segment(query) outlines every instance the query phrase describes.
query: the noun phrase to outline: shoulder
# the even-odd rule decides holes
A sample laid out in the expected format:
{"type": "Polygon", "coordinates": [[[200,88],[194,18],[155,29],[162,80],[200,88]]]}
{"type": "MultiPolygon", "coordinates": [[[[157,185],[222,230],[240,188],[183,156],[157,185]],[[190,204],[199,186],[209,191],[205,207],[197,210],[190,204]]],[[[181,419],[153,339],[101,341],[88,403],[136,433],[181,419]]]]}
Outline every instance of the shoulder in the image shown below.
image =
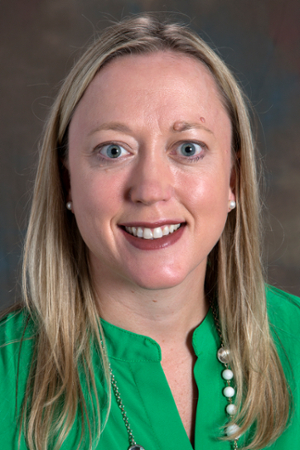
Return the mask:
{"type": "Polygon", "coordinates": [[[300,332],[300,298],[271,286],[266,286],[266,293],[268,313],[270,324],[273,328],[288,334],[292,333],[292,334],[300,332]]]}
{"type": "MultiPolygon", "coordinates": [[[[0,433],[1,449],[17,448],[18,436],[18,426],[17,426],[26,388],[28,377],[32,363],[32,359],[36,333],[34,325],[28,313],[25,309],[20,309],[4,316],[0,321],[0,408],[1,422],[0,433]]],[[[21,445],[21,448],[26,448],[26,446],[21,445]]]]}
{"type": "Polygon", "coordinates": [[[32,320],[28,312],[24,309],[20,309],[10,313],[1,318],[0,323],[0,378],[3,379],[9,376],[13,377],[17,376],[18,367],[22,367],[22,372],[26,372],[25,367],[30,364],[34,346],[36,331],[32,320]]]}
{"type": "Polygon", "coordinates": [[[27,340],[35,337],[35,328],[32,320],[28,312],[25,308],[21,308],[14,311],[4,315],[3,314],[0,320],[0,349],[3,349],[12,345],[18,346],[23,340],[27,340]]]}
{"type": "Polygon", "coordinates": [[[0,377],[1,381],[0,392],[2,405],[10,400],[16,400],[15,396],[16,390],[16,383],[24,389],[31,366],[33,351],[35,340],[35,327],[28,313],[24,308],[6,315],[0,320],[0,377]]]}
{"type": "Polygon", "coordinates": [[[300,298],[282,291],[271,286],[267,286],[266,290],[268,314],[270,328],[282,365],[292,390],[296,389],[298,392],[300,388],[298,380],[300,379],[300,298]]]}
{"type": "Polygon", "coordinates": [[[26,360],[30,360],[31,358],[35,340],[36,332],[33,322],[28,312],[24,309],[20,309],[10,313],[2,317],[0,321],[0,374],[1,380],[3,376],[7,377],[7,373],[17,370],[17,366],[21,362],[26,365],[26,360]]]}

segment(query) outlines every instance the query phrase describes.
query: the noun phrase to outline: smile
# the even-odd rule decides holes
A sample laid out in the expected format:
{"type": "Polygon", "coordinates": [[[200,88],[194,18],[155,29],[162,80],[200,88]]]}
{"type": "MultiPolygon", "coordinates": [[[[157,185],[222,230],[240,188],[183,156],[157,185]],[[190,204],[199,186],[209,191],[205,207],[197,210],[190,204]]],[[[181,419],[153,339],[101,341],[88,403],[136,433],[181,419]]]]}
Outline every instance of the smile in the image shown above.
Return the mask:
{"type": "Polygon", "coordinates": [[[136,237],[143,239],[151,240],[154,239],[159,239],[172,233],[180,228],[181,224],[179,223],[177,224],[165,225],[165,226],[153,228],[154,229],[143,227],[127,227],[126,225],[125,229],[128,233],[136,237]]]}

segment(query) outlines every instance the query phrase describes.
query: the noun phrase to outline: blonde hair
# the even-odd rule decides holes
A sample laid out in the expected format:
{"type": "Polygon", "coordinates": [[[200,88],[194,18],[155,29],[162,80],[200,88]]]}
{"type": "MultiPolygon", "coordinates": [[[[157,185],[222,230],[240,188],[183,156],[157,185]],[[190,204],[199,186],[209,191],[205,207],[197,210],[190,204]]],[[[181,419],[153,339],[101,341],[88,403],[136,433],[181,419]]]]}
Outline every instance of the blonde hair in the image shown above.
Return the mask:
{"type": "Polygon", "coordinates": [[[22,425],[30,449],[46,450],[55,437],[55,448],[59,448],[72,427],[78,406],[83,425],[89,428],[90,449],[98,440],[109,412],[110,390],[108,363],[103,344],[103,336],[96,307],[86,248],[77,228],[74,217],[65,210],[66,197],[63,180],[64,176],[63,160],[67,154],[68,127],[77,104],[98,71],[112,59],[122,55],[146,53],[168,50],[185,54],[197,59],[208,68],[218,86],[221,98],[231,120],[233,133],[232,145],[236,174],[236,210],[230,214],[224,231],[218,243],[209,256],[206,280],[206,293],[209,298],[217,299],[223,339],[231,350],[233,369],[236,377],[238,413],[236,419],[244,433],[253,424],[256,431],[247,448],[261,448],[276,439],[286,426],[289,410],[289,399],[286,380],[270,333],[266,310],[265,289],[260,260],[259,201],[254,145],[245,99],[231,72],[211,48],[196,35],[184,26],[160,21],[152,14],[130,18],[110,27],[97,39],[76,64],[65,81],[54,104],[44,133],[25,248],[23,280],[26,305],[37,325],[37,343],[24,402],[22,425]],[[103,365],[108,394],[107,405],[99,404],[91,360],[91,349],[93,345],[98,349],[103,365]],[[78,372],[79,366],[83,367],[88,391],[95,398],[92,403],[84,395],[78,372]]]}

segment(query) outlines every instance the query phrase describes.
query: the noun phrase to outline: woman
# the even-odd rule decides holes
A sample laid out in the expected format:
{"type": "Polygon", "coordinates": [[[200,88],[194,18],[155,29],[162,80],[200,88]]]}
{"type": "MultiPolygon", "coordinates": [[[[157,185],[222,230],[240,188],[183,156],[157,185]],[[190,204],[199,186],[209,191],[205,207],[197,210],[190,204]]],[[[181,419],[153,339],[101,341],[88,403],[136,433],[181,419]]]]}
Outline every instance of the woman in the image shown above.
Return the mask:
{"type": "Polygon", "coordinates": [[[1,440],[2,448],[43,449],[194,449],[264,448],[273,443],[273,449],[299,448],[300,436],[297,421],[299,413],[299,366],[298,361],[299,299],[265,286],[261,270],[255,155],[248,115],[243,96],[234,78],[219,57],[197,36],[182,26],[163,23],[148,15],[127,20],[108,29],[87,51],[73,69],[62,87],[49,118],[42,147],[24,256],[24,307],[2,319],[1,340],[7,344],[1,350],[1,376],[3,381],[1,440]]]}

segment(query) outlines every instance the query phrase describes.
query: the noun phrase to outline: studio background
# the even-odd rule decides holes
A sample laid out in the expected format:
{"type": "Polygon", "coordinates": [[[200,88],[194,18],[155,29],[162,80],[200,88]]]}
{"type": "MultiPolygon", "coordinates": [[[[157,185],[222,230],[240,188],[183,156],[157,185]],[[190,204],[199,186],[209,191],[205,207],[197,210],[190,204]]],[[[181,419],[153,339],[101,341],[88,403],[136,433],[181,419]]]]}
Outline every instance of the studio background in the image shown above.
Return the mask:
{"type": "Polygon", "coordinates": [[[130,14],[148,11],[170,11],[182,22],[187,23],[209,43],[219,50],[219,54],[233,70],[255,108],[258,125],[257,141],[264,168],[265,259],[268,281],[278,287],[300,296],[300,84],[300,4],[299,0],[191,0],[171,1],[149,0],[130,1],[116,0],[0,0],[0,87],[1,91],[0,114],[0,282],[1,288],[0,305],[5,306],[19,299],[20,262],[38,153],[38,144],[49,109],[62,80],[95,34],[108,25],[110,20],[118,20],[130,14]]]}

